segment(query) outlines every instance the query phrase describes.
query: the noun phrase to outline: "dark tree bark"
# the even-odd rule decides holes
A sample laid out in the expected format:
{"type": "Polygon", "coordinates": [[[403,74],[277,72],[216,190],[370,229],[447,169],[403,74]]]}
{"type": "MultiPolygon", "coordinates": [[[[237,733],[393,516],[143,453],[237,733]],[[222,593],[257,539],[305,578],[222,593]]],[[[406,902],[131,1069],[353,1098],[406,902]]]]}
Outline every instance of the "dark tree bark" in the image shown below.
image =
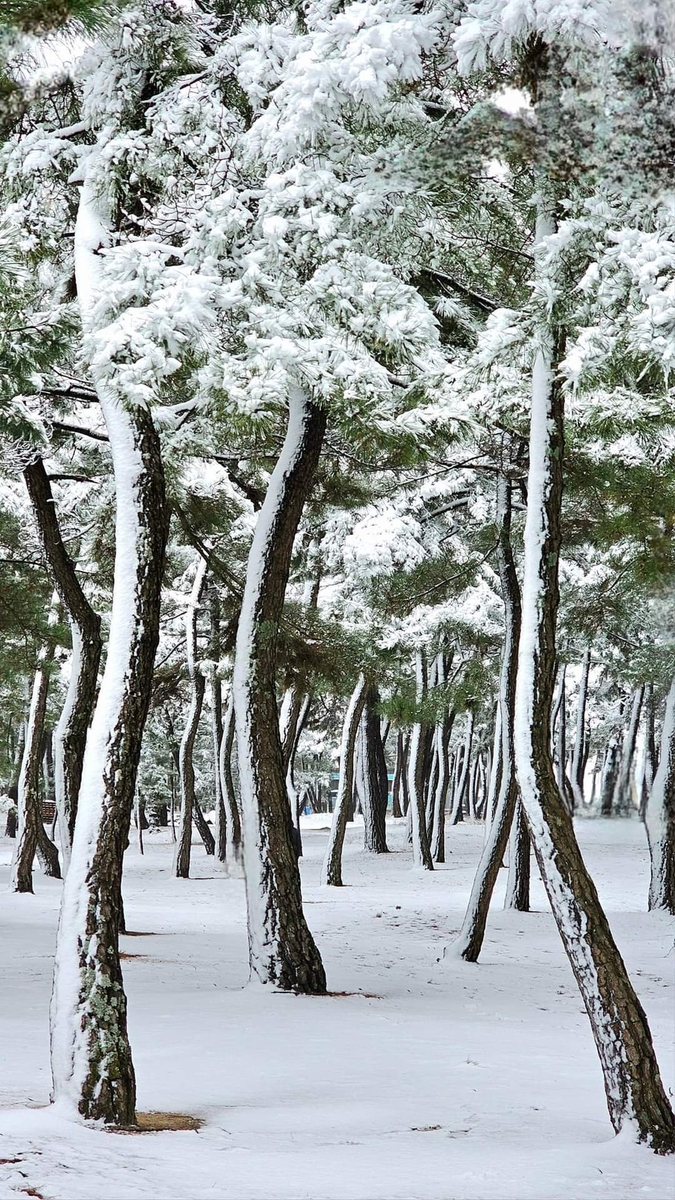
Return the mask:
{"type": "MultiPolygon", "coordinates": [[[[413,866],[429,870],[434,870],[427,834],[424,794],[425,762],[427,752],[428,728],[420,716],[413,728],[410,745],[408,773],[408,784],[410,799],[411,829],[411,839],[413,850],[413,866]]],[[[423,704],[427,688],[426,663],[422,649],[416,652],[416,697],[418,708],[423,704]]]]}
{"type": "Polygon", "coordinates": [[[32,868],[35,854],[38,850],[46,874],[60,879],[58,851],[45,832],[41,816],[39,788],[42,760],[42,750],[50,668],[53,657],[53,646],[44,646],[41,651],[34,679],[21,768],[19,777],[17,806],[18,820],[18,836],[13,859],[11,885],[13,891],[33,893],[32,868]]]}
{"type": "Polygon", "coordinates": [[[223,732],[222,695],[221,681],[217,673],[221,650],[220,625],[220,603],[217,588],[212,584],[209,590],[210,635],[209,657],[213,664],[209,673],[209,688],[211,712],[212,755],[214,798],[214,809],[216,816],[216,831],[217,855],[220,862],[225,862],[227,855],[227,818],[222,789],[220,763],[220,750],[223,732]]]}
{"type": "MultiPolygon", "coordinates": [[[[206,583],[206,561],[199,559],[186,615],[186,653],[191,693],[189,707],[179,753],[179,776],[181,801],[180,824],[174,864],[174,873],[177,878],[189,878],[193,819],[197,825],[196,815],[195,778],[193,762],[193,750],[202,709],[205,690],[205,678],[197,669],[197,618],[206,583]]],[[[202,825],[204,820],[200,810],[202,825]]]]}
{"type": "Polygon", "coordinates": [[[629,816],[632,808],[631,789],[631,774],[639,726],[644,688],[642,685],[634,690],[628,727],[623,742],[620,766],[616,782],[612,806],[614,814],[618,816],[629,816]]]}
{"type": "Polygon", "coordinates": [[[287,793],[276,699],[277,642],[295,535],[317,469],[326,423],[325,413],[297,386],[289,394],[289,420],[285,442],[259,515],[250,554],[238,633],[234,674],[234,693],[244,830],[244,853],[247,896],[250,966],[257,979],[283,989],[312,993],[326,991],[326,980],[321,958],[303,914],[300,881],[287,793]]]}
{"type": "Polygon", "coordinates": [[[364,850],[374,853],[384,853],[388,851],[386,835],[387,776],[385,759],[380,730],[380,719],[376,710],[379,703],[379,692],[375,686],[371,686],[368,691],[361,719],[361,740],[363,779],[363,789],[361,795],[361,802],[364,821],[364,850]]]}
{"type": "Polygon", "coordinates": [[[645,752],[644,771],[640,798],[640,817],[644,820],[648,800],[653,784],[656,773],[657,763],[655,736],[655,721],[654,684],[650,682],[645,685],[643,709],[645,724],[645,752]]]}
{"type": "Polygon", "coordinates": [[[582,662],[576,720],[576,734],[570,774],[570,779],[574,808],[582,809],[584,802],[585,733],[586,711],[590,664],[590,647],[586,647],[582,662]]]}
{"type": "Polygon", "coordinates": [[[669,692],[661,740],[661,748],[658,768],[647,804],[645,822],[650,852],[651,870],[649,897],[649,909],[663,909],[675,915],[675,680],[669,692]]]}
{"type": "Polygon", "coordinates": [[[406,769],[404,735],[402,730],[397,730],[397,736],[396,751],[394,771],[392,786],[392,816],[395,818],[400,818],[404,815],[401,802],[402,790],[402,780],[406,769]]]}
{"type": "Polygon", "coordinates": [[[523,912],[530,912],[530,888],[531,846],[529,833],[521,802],[517,799],[509,840],[509,867],[504,905],[505,910],[511,909],[523,912]]]}
{"type": "Polygon", "coordinates": [[[61,845],[66,871],[70,857],[87,735],[95,703],[101,651],[100,617],[94,612],[81,587],[74,564],[63,543],[50,482],[41,457],[24,468],[24,477],[42,550],[48,564],[54,585],[70,620],[73,650],[71,676],[64,705],[54,733],[56,806],[58,811],[61,845]]]}
{"type": "MultiPolygon", "coordinates": [[[[559,598],[558,569],[560,552],[564,446],[563,429],[564,393],[557,367],[564,353],[564,333],[554,318],[540,327],[533,374],[527,513],[524,541],[523,612],[516,692],[515,721],[516,766],[520,791],[540,872],[558,928],[588,1013],[602,1067],[610,1119],[617,1133],[627,1123],[658,1152],[675,1152],[675,1119],[662,1084],[646,1017],[636,995],[576,841],[572,820],[558,789],[550,748],[550,719],[556,660],[555,628],[559,598]]],[[[545,123],[552,114],[559,123],[558,87],[545,77],[538,81],[534,105],[535,121],[545,123]]],[[[544,184],[539,195],[536,262],[542,240],[555,231],[544,184]]],[[[540,46],[544,71],[553,51],[540,46]]]]}
{"type": "Polygon", "coordinates": [[[463,809],[468,790],[471,765],[471,752],[475,719],[473,711],[469,710],[467,714],[467,718],[465,739],[460,762],[458,775],[453,797],[453,806],[451,816],[451,824],[455,824],[463,820],[463,809]]]}
{"type": "Polygon", "coordinates": [[[224,715],[223,732],[220,745],[220,778],[227,819],[228,837],[235,859],[240,859],[242,838],[241,818],[235,792],[232,767],[232,757],[235,734],[235,719],[233,699],[231,695],[224,715]]]}
{"type": "Polygon", "coordinates": [[[620,770],[622,752],[623,730],[620,726],[611,733],[606,747],[602,771],[600,793],[600,812],[603,817],[608,817],[612,815],[613,802],[620,770]]]}
{"type": "Polygon", "coordinates": [[[450,712],[438,725],[436,731],[437,749],[439,768],[436,786],[431,844],[430,848],[433,860],[437,863],[445,863],[445,831],[446,809],[450,778],[449,744],[454,722],[454,713],[450,712]]]}
{"type": "Polygon", "coordinates": [[[475,878],[464,922],[455,946],[455,952],[467,961],[476,962],[482,946],[491,898],[507,846],[517,798],[517,786],[515,770],[514,729],[515,694],[521,622],[521,603],[520,590],[511,543],[511,481],[501,474],[497,482],[498,557],[505,616],[505,628],[500,679],[501,777],[497,805],[475,878]]]}
{"type": "Polygon", "coordinates": [[[342,854],[346,829],[354,784],[354,763],[357,733],[368,691],[367,678],[362,674],[359,679],[350,700],[344,719],[342,732],[339,775],[336,799],[332,817],[331,830],[322,869],[322,883],[332,886],[342,886],[342,854]]]}

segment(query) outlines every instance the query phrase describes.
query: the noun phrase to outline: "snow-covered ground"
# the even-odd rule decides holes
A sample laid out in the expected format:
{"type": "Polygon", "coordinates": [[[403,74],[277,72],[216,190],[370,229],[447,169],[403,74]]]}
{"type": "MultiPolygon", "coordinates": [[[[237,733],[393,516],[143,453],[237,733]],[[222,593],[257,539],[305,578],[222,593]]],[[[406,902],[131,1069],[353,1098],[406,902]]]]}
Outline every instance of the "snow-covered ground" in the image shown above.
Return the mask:
{"type": "MultiPolygon", "coordinates": [[[[171,878],[172,847],[159,834],[146,835],[146,857],[130,849],[124,873],[127,922],[136,935],[123,937],[131,1032],[138,1080],[139,1110],[189,1113],[204,1119],[199,1132],[117,1134],[67,1123],[45,1107],[49,1089],[47,1015],[59,884],[36,874],[36,896],[14,895],[7,890],[12,843],[1,840],[0,1110],[0,1198],[41,1197],[47,1200],[203,1200],[597,1200],[668,1200],[675,1195],[674,1163],[611,1133],[590,1028],[539,882],[533,887],[534,913],[523,915],[501,911],[502,878],[480,965],[442,958],[444,947],[459,928],[482,838],[482,828],[468,824],[450,830],[448,864],[431,874],[413,872],[401,822],[388,830],[394,853],[376,858],[360,851],[361,829],[348,828],[343,889],[321,889],[317,882],[326,829],[306,827],[303,872],[307,916],[323,955],[333,996],[311,998],[280,994],[247,985],[244,882],[224,877],[196,844],[190,882],[171,878]]],[[[673,930],[666,916],[645,913],[648,877],[644,834],[637,821],[581,821],[579,838],[651,1023],[666,1085],[673,1087],[673,930]]]]}

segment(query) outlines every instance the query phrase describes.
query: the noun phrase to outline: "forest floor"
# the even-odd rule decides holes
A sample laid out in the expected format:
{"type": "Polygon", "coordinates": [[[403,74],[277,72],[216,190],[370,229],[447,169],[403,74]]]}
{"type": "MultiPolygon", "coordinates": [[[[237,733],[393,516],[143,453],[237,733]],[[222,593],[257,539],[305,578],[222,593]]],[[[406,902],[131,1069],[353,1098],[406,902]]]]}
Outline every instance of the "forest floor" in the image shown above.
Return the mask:
{"type": "MultiPolygon", "coordinates": [[[[361,829],[349,827],[343,890],[318,887],[319,865],[326,839],[326,819],[312,818],[304,834],[303,878],[307,917],[320,945],[333,995],[313,998],[280,994],[247,984],[245,908],[242,879],[225,877],[195,844],[192,880],[179,882],[171,876],[172,849],[166,833],[146,834],[144,858],[133,847],[126,856],[124,894],[130,935],[123,938],[131,1036],[138,1080],[139,1110],[190,1113],[205,1122],[199,1131],[118,1134],[71,1124],[47,1108],[49,1081],[47,1013],[60,884],[36,874],[34,897],[7,891],[12,842],[0,839],[0,1198],[62,1200],[452,1200],[667,1200],[675,1196],[674,1163],[611,1133],[589,1024],[538,879],[533,886],[533,913],[502,912],[503,871],[479,966],[442,957],[461,921],[482,840],[482,828],[467,823],[448,832],[448,864],[431,874],[412,872],[402,821],[389,825],[391,854],[375,857],[361,852],[361,829]]],[[[645,913],[648,873],[644,833],[637,820],[579,821],[579,839],[653,1030],[666,1087],[675,1085],[673,1023],[674,952],[672,923],[664,915],[645,913]]]]}

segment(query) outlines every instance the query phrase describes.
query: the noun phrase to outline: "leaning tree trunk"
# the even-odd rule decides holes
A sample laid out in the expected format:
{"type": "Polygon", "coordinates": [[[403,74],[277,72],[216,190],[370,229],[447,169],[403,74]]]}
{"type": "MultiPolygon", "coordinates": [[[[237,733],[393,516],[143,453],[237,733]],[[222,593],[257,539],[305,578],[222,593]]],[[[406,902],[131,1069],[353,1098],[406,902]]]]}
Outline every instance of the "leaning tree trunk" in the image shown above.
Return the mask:
{"type": "Polygon", "coordinates": [[[505,615],[505,627],[500,678],[501,758],[500,785],[496,808],[477,871],[462,928],[453,951],[467,961],[476,962],[482,946],[491,898],[506,849],[513,820],[517,797],[514,754],[514,717],[516,680],[521,621],[521,604],[520,591],[511,542],[511,481],[501,474],[497,483],[498,556],[505,615]]]}
{"type": "Polygon", "coordinates": [[[198,563],[186,615],[186,654],[191,693],[189,707],[179,753],[179,778],[181,799],[180,822],[174,864],[174,873],[177,878],[189,878],[193,821],[195,816],[195,776],[193,762],[193,750],[202,709],[205,690],[205,678],[197,668],[197,625],[199,608],[205,587],[206,577],[206,562],[201,558],[198,563]]]}
{"type": "Polygon", "coordinates": [[[27,728],[18,786],[18,835],[12,863],[11,886],[14,892],[33,892],[32,868],[36,849],[39,853],[46,873],[60,879],[58,852],[45,833],[40,808],[39,786],[41,773],[42,748],[50,669],[53,656],[53,645],[44,645],[40,653],[33,686],[27,728]]]}
{"type": "MultiPolygon", "coordinates": [[[[434,870],[427,834],[424,794],[424,774],[426,751],[426,727],[420,714],[413,727],[410,743],[408,771],[408,786],[410,799],[411,829],[411,839],[413,851],[413,866],[427,870],[434,870]]],[[[423,651],[419,649],[416,653],[416,697],[418,708],[422,703],[426,694],[426,666],[423,651]]]]}
{"type": "Polygon", "coordinates": [[[300,823],[301,803],[301,797],[295,782],[295,762],[299,741],[307,720],[312,698],[310,693],[306,693],[302,698],[298,718],[295,724],[294,735],[286,768],[286,785],[289,804],[294,831],[296,850],[299,857],[303,856],[303,850],[300,823]]]}
{"type": "Polygon", "coordinates": [[[231,844],[235,860],[239,860],[241,853],[242,834],[240,813],[235,793],[232,766],[232,756],[235,734],[235,719],[233,698],[230,694],[223,724],[223,732],[220,745],[220,778],[223,797],[226,812],[228,835],[228,849],[231,844]]]}
{"type": "MultiPolygon", "coordinates": [[[[612,731],[607,744],[602,769],[600,789],[600,812],[603,817],[611,816],[617,781],[619,776],[622,753],[623,730],[621,727],[612,731]]],[[[623,711],[623,703],[620,710],[623,711]]]]}
{"type": "Polygon", "coordinates": [[[570,774],[570,778],[574,807],[579,810],[583,808],[584,800],[585,732],[585,725],[588,685],[590,666],[590,647],[586,647],[582,662],[576,720],[576,733],[570,774]]]}
{"type": "Polygon", "coordinates": [[[655,719],[654,686],[652,682],[648,682],[645,686],[643,704],[643,709],[645,725],[644,768],[639,806],[640,817],[644,820],[649,796],[652,788],[657,768],[657,760],[655,740],[655,719]]]}
{"type": "Polygon", "coordinates": [[[327,885],[342,886],[342,852],[354,786],[354,763],[357,734],[368,690],[368,685],[365,675],[361,674],[350,700],[344,719],[342,732],[339,775],[336,799],[332,817],[331,829],[322,869],[321,882],[327,885]]]}
{"type": "MultiPolygon", "coordinates": [[[[549,732],[556,657],[555,632],[559,595],[558,586],[563,478],[563,389],[555,373],[565,347],[561,328],[541,328],[533,375],[527,515],[524,539],[523,613],[515,703],[515,744],[518,781],[540,873],[590,1020],[603,1071],[609,1116],[617,1133],[626,1123],[636,1128],[639,1137],[660,1152],[675,1151],[675,1119],[662,1084],[646,1017],[632,986],[577,843],[572,820],[559,792],[552,762],[549,732]]],[[[543,202],[540,196],[537,243],[554,231],[554,223],[541,213],[543,202]]]]}
{"type": "Polygon", "coordinates": [[[40,457],[24,468],[24,477],[43,553],[48,563],[55,588],[69,617],[72,640],[71,673],[64,704],[54,733],[55,791],[61,846],[65,871],[69,865],[87,735],[96,697],[101,648],[100,618],[90,605],[81,587],[74,564],[63,543],[49,478],[40,457]]]}
{"type": "Polygon", "coordinates": [[[651,873],[649,893],[649,909],[663,909],[675,915],[675,679],[668,696],[661,740],[661,748],[658,768],[647,804],[645,822],[649,845],[651,864],[651,873]]]}
{"type": "Polygon", "coordinates": [[[276,699],[277,640],[295,535],[317,469],[326,423],[325,414],[300,387],[290,387],[288,431],[258,517],[249,558],[238,632],[233,682],[244,831],[244,853],[248,914],[249,957],[252,972],[262,981],[286,990],[325,992],[326,982],[321,958],[303,914],[300,879],[288,803],[276,699]]]}
{"type": "MultiPolygon", "coordinates": [[[[131,404],[91,369],[108,432],[116,488],[115,562],[111,622],[105,671],[86,744],[70,867],[65,881],[57,942],[51,1013],[51,1054],[54,1100],[75,1107],[83,1117],[127,1126],[135,1122],[135,1078],[127,1029],[127,1009],[118,948],[123,856],[128,837],[143,732],[151,696],[154,659],[158,641],[161,593],[168,520],[159,440],[148,408],[131,404]]],[[[92,336],[93,309],[104,290],[101,249],[111,244],[111,222],[104,189],[88,172],[82,191],[75,233],[76,280],[85,335],[92,336]]]]}
{"type": "Polygon", "coordinates": [[[462,758],[454,791],[451,818],[451,824],[455,824],[463,820],[463,806],[468,790],[471,755],[475,717],[473,711],[468,710],[466,731],[462,758]]]}
{"type": "Polygon", "coordinates": [[[397,736],[394,771],[392,785],[392,816],[395,818],[400,818],[404,815],[402,803],[403,779],[406,768],[405,743],[403,731],[397,730],[397,736]]]}
{"type": "Polygon", "coordinates": [[[619,773],[616,781],[612,807],[615,815],[620,816],[629,816],[631,809],[631,773],[638,733],[644,688],[641,686],[634,690],[630,716],[627,733],[624,738],[619,773]]]}

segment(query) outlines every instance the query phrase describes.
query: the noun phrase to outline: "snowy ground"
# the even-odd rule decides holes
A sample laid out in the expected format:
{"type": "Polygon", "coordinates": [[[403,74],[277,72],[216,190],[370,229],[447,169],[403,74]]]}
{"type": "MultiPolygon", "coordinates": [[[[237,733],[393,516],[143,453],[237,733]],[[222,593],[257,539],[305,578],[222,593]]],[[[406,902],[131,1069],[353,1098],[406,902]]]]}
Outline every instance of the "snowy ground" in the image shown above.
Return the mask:
{"type": "MultiPolygon", "coordinates": [[[[47,1013],[59,884],[37,875],[34,898],[6,891],[11,842],[0,842],[2,957],[0,996],[0,1198],[43,1197],[47,1200],[203,1200],[622,1200],[668,1200],[675,1195],[674,1164],[611,1134],[597,1059],[586,1017],[539,884],[533,890],[535,912],[525,915],[501,912],[501,886],[479,966],[441,957],[460,923],[482,837],[481,827],[466,825],[450,830],[448,864],[432,874],[413,873],[400,822],[389,830],[395,853],[377,857],[360,852],[360,829],[349,828],[344,889],[320,889],[317,870],[327,834],[317,827],[306,831],[303,867],[307,916],[321,948],[332,991],[356,994],[311,998],[270,993],[247,985],[245,913],[242,880],[225,878],[195,845],[193,880],[177,881],[170,875],[171,847],[157,835],[146,835],[146,858],[131,849],[124,874],[128,926],[142,935],[122,939],[140,1109],[191,1113],[205,1120],[201,1131],[121,1135],[66,1123],[45,1108],[49,1087],[47,1013]]],[[[643,832],[636,821],[585,821],[579,827],[580,840],[652,1026],[667,1087],[673,1085],[673,928],[662,914],[646,914],[647,864],[643,832]]]]}

